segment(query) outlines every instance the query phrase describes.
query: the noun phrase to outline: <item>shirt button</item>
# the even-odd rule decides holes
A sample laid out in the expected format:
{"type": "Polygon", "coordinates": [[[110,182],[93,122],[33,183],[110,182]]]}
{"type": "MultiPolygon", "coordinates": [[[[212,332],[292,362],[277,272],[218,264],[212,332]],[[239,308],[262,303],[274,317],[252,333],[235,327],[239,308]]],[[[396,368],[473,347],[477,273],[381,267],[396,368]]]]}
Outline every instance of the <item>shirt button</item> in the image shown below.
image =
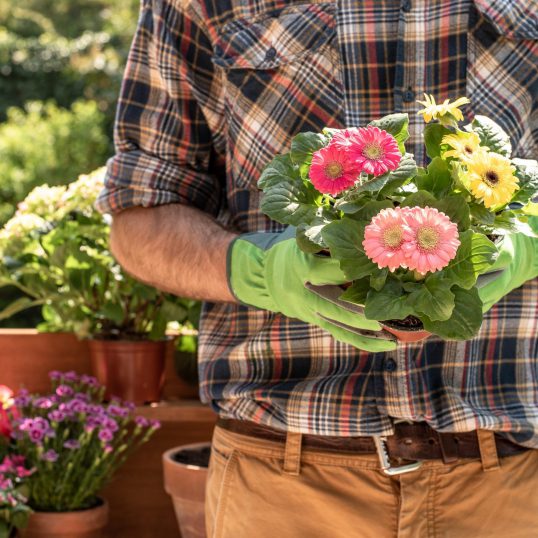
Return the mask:
{"type": "Polygon", "coordinates": [[[387,371],[391,372],[396,370],[397,366],[396,362],[392,359],[388,358],[390,359],[386,359],[384,363],[384,369],[387,371]]]}
{"type": "Polygon", "coordinates": [[[415,96],[416,96],[415,92],[409,88],[409,89],[403,92],[403,101],[407,103],[412,102],[415,100],[415,96]]]}
{"type": "Polygon", "coordinates": [[[410,12],[412,8],[412,4],[411,0],[403,0],[401,5],[401,9],[405,12],[410,12]]]}
{"type": "Polygon", "coordinates": [[[274,59],[276,57],[277,53],[276,49],[274,47],[270,47],[266,52],[265,56],[265,60],[270,61],[274,59]]]}

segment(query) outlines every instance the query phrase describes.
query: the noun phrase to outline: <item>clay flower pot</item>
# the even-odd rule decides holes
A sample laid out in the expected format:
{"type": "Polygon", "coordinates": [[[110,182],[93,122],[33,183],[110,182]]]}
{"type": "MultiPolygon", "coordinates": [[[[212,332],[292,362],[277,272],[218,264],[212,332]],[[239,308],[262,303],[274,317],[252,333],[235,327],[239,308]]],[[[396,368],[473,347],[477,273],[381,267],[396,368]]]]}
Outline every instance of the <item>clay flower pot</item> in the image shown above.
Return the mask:
{"type": "Polygon", "coordinates": [[[104,340],[94,339],[89,341],[92,370],[98,381],[106,387],[106,398],[117,396],[124,400],[128,400],[140,405],[145,403],[156,402],[160,400],[164,382],[165,358],[169,341],[142,341],[104,340]]]}
{"type": "Polygon", "coordinates": [[[205,492],[210,452],[210,443],[196,443],[171,449],[163,454],[164,485],[166,491],[172,498],[177,521],[182,538],[206,538],[205,523],[205,492]]]}
{"type": "Polygon", "coordinates": [[[108,503],[102,500],[102,503],[94,508],[69,512],[35,512],[31,514],[26,528],[19,531],[21,538],[101,538],[103,535],[103,530],[108,521],[108,503]]]}
{"type": "Polygon", "coordinates": [[[420,326],[416,327],[405,327],[399,326],[395,323],[388,321],[380,322],[384,329],[397,337],[400,342],[407,343],[411,343],[420,341],[425,339],[432,335],[432,333],[428,331],[424,330],[424,328],[420,326]]]}

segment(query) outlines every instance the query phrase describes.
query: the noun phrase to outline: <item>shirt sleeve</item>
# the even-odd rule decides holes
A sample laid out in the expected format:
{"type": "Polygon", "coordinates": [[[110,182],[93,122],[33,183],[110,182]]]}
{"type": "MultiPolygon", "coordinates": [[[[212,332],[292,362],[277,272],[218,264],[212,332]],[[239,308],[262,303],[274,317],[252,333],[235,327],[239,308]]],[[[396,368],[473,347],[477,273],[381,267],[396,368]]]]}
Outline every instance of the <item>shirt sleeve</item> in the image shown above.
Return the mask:
{"type": "Polygon", "coordinates": [[[220,124],[219,87],[211,61],[212,46],[200,23],[182,7],[189,2],[172,2],[160,0],[142,0],[140,16],[128,57],[118,102],[114,127],[115,155],[108,160],[105,178],[105,187],[99,196],[96,205],[99,211],[112,214],[133,206],[149,207],[173,203],[186,204],[217,215],[223,190],[222,173],[214,163],[221,163],[214,148],[215,128],[220,124]]]}

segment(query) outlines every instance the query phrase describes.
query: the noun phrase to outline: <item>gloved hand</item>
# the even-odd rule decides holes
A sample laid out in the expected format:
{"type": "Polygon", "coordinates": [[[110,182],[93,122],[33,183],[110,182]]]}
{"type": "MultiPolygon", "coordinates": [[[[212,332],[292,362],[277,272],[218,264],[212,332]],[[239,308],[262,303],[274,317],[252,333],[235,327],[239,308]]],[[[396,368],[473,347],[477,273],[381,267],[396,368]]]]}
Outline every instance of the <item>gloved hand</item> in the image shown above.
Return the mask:
{"type": "Polygon", "coordinates": [[[505,235],[499,257],[493,266],[485,274],[478,277],[477,286],[479,290],[479,295],[483,303],[483,312],[487,311],[505,295],[524,284],[525,282],[538,276],[538,239],[518,233],[505,235]]]}
{"type": "Polygon", "coordinates": [[[290,227],[281,233],[253,233],[241,235],[231,243],[228,253],[228,280],[231,291],[241,303],[275,312],[316,325],[330,332],[334,338],[360,349],[372,352],[390,351],[396,348],[396,338],[385,330],[375,321],[366,319],[360,306],[337,300],[343,289],[337,286],[347,281],[337,261],[328,257],[305,253],[297,247],[294,227],[290,227]]]}

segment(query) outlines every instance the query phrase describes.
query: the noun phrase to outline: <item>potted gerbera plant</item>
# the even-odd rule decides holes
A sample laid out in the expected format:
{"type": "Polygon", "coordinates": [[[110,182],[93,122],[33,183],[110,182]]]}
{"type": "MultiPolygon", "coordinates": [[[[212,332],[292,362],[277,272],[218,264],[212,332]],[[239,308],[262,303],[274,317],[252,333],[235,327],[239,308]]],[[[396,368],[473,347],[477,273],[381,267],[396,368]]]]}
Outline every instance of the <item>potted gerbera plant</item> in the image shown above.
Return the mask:
{"type": "Polygon", "coordinates": [[[338,260],[349,282],[339,299],[360,305],[366,317],[381,323],[385,329],[407,340],[416,340],[433,333],[445,339],[470,339],[479,331],[484,307],[477,286],[478,276],[503,266],[500,239],[508,233],[537,237],[531,221],[538,213],[532,199],[538,191],[538,169],[536,161],[512,158],[509,136],[491,119],[477,115],[470,125],[460,126],[463,116],[459,107],[469,102],[465,97],[438,105],[427,95],[422,112],[427,123],[424,132],[426,151],[431,160],[427,168],[418,167],[412,155],[406,152],[405,143],[408,138],[408,115],[393,114],[371,122],[368,126],[340,130],[326,129],[320,133],[301,133],[292,139],[290,152],[275,157],[263,171],[258,185],[263,190],[262,211],[280,223],[295,226],[298,246],[306,252],[330,255],[338,260]]]}
{"type": "Polygon", "coordinates": [[[52,389],[49,394],[31,395],[24,391],[18,392],[8,413],[15,408],[17,413],[11,413],[11,451],[25,458],[26,467],[33,469],[25,475],[27,504],[33,511],[29,518],[27,527],[20,532],[23,537],[56,538],[92,538],[100,536],[108,517],[108,505],[98,494],[134,450],[147,441],[159,427],[159,423],[134,415],[135,404],[115,399],[107,404],[103,403],[104,388],[91,376],[79,376],[73,372],[51,372],[52,389]]]}
{"type": "Polygon", "coordinates": [[[124,272],[109,251],[109,218],[95,210],[94,202],[103,185],[104,168],[84,176],[67,186],[49,187],[45,185],[37,188],[20,204],[15,215],[0,232],[0,285],[14,285],[26,294],[26,298],[8,306],[0,316],[7,316],[35,305],[41,305],[44,321],[37,329],[49,332],[66,331],[75,333],[79,338],[88,338],[93,372],[107,388],[107,394],[114,394],[141,403],[159,400],[164,377],[165,355],[171,343],[165,333],[168,321],[182,322],[186,319],[193,302],[163,292],[137,281],[124,272]]]}

